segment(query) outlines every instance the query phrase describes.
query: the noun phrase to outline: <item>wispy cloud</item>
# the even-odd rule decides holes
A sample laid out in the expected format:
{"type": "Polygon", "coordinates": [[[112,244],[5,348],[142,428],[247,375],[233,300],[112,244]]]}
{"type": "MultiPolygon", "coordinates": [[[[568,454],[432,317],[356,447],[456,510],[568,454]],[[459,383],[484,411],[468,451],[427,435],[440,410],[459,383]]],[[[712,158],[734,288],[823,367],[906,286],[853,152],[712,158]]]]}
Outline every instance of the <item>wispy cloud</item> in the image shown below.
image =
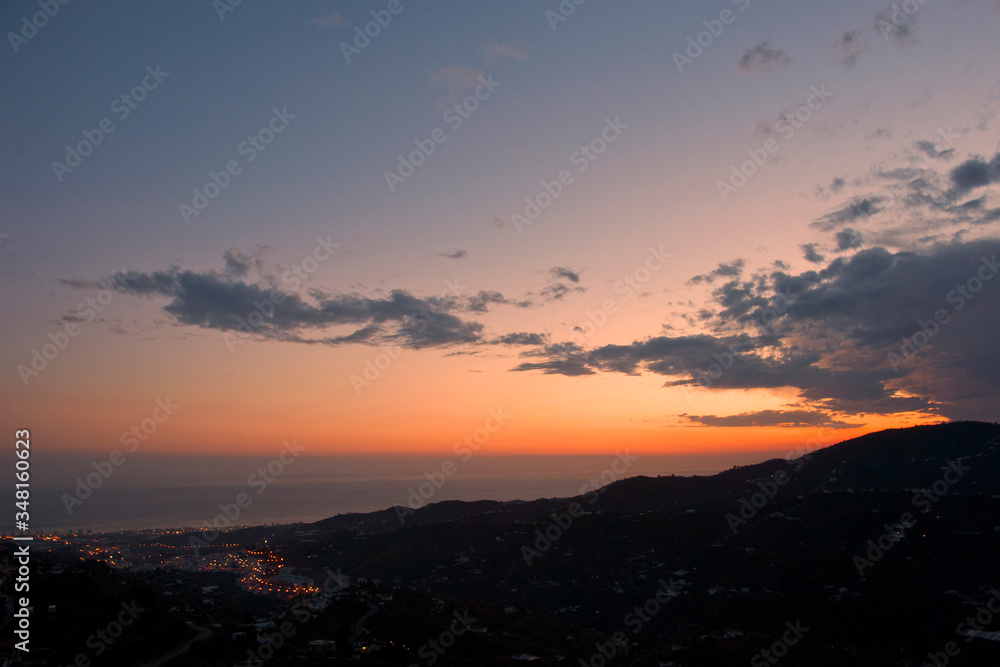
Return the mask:
{"type": "Polygon", "coordinates": [[[344,17],[335,11],[330,11],[324,14],[316,16],[310,19],[310,23],[323,27],[335,27],[345,29],[350,29],[351,25],[344,17]]]}
{"type": "Polygon", "coordinates": [[[433,87],[444,87],[448,89],[448,94],[444,101],[448,104],[453,104],[462,96],[473,90],[481,83],[480,79],[485,76],[484,71],[460,64],[458,65],[441,67],[431,72],[428,78],[428,84],[433,87]]]}
{"type": "Polygon", "coordinates": [[[842,65],[849,69],[853,69],[857,64],[861,58],[867,51],[867,43],[860,29],[852,29],[846,31],[838,37],[832,46],[835,58],[842,65]]]}
{"type": "Polygon", "coordinates": [[[491,40],[479,49],[479,55],[483,57],[485,61],[488,65],[493,65],[499,58],[505,58],[517,61],[522,61],[528,58],[527,47],[523,45],[516,46],[507,44],[499,44],[491,40]]]}
{"type": "Polygon", "coordinates": [[[766,73],[789,65],[793,61],[784,50],[775,48],[770,45],[769,41],[766,40],[751,48],[747,49],[739,61],[739,69],[744,72],[751,73],[766,73]]]}
{"type": "Polygon", "coordinates": [[[683,414],[681,416],[694,423],[706,426],[725,427],[772,426],[790,428],[799,428],[821,426],[832,428],[857,428],[864,425],[847,423],[834,419],[827,413],[818,411],[802,410],[764,410],[755,412],[749,412],[727,416],[703,415],[699,416],[683,414]]]}

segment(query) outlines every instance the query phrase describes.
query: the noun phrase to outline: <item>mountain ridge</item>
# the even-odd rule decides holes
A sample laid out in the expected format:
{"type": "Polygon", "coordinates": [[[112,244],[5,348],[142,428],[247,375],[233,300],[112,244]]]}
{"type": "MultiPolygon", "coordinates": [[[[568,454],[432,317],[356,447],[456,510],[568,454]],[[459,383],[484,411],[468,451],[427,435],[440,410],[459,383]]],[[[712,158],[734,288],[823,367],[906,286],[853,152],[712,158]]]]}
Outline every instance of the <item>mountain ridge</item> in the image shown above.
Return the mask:
{"type": "MultiPolygon", "coordinates": [[[[339,514],[307,525],[320,530],[357,529],[379,532],[408,526],[465,520],[489,522],[491,513],[499,520],[529,520],[576,503],[586,507],[597,493],[600,497],[599,512],[637,512],[660,509],[671,509],[683,503],[695,506],[713,505],[740,492],[753,493],[755,485],[784,471],[788,478],[781,490],[783,495],[843,491],[903,491],[933,484],[948,460],[979,458],[1000,446],[1000,424],[974,421],[958,421],[878,431],[818,448],[795,459],[772,459],[731,468],[712,475],[663,475],[655,477],[639,475],[617,480],[595,490],[572,497],[506,501],[484,500],[470,501],[448,500],[428,503],[418,508],[398,506],[372,512],[339,514]]],[[[984,466],[975,466],[954,493],[977,493],[1000,494],[1000,457],[995,457],[984,466]]]]}

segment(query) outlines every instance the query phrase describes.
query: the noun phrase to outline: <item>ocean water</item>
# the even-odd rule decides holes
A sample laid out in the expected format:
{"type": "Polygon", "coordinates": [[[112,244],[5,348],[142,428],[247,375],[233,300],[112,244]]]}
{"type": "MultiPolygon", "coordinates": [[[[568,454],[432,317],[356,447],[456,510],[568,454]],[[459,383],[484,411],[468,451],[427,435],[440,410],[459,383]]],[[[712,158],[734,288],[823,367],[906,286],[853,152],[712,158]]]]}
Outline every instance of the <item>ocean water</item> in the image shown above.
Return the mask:
{"type": "MultiPolygon", "coordinates": [[[[428,500],[528,500],[579,495],[582,486],[638,475],[708,475],[733,467],[780,456],[778,452],[747,452],[705,455],[638,456],[633,460],[622,459],[615,467],[620,471],[628,463],[623,475],[612,472],[617,455],[473,457],[463,462],[460,457],[414,457],[304,456],[282,465],[270,457],[232,456],[160,456],[135,454],[117,466],[105,462],[107,456],[34,452],[32,456],[31,530],[58,531],[87,529],[99,531],[212,526],[308,522],[343,513],[373,511],[428,500]],[[235,519],[216,519],[226,505],[232,511],[240,493],[251,499],[235,519]]],[[[0,530],[9,534],[13,527],[13,508],[8,517],[0,517],[0,530]]],[[[13,471],[13,461],[3,456],[0,465],[13,471]]]]}

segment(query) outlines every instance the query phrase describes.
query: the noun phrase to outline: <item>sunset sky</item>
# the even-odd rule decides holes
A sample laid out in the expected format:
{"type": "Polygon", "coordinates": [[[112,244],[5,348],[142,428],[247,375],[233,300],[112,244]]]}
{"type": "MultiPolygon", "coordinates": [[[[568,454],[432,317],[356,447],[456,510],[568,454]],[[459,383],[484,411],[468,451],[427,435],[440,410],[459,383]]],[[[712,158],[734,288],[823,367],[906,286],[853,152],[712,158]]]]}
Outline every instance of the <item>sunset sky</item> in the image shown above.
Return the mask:
{"type": "Polygon", "coordinates": [[[72,2],[31,30],[38,3],[18,0],[0,8],[3,161],[0,167],[0,268],[2,272],[4,433],[30,427],[36,446],[55,451],[100,452],[123,448],[133,426],[143,433],[143,453],[275,453],[292,437],[315,453],[440,453],[489,424],[489,454],[788,450],[833,427],[837,441],[882,428],[958,419],[996,420],[1000,403],[1000,265],[1000,4],[994,0],[930,0],[910,14],[885,2],[698,1],[606,3],[538,2],[327,1],[214,3],[72,2]]]}

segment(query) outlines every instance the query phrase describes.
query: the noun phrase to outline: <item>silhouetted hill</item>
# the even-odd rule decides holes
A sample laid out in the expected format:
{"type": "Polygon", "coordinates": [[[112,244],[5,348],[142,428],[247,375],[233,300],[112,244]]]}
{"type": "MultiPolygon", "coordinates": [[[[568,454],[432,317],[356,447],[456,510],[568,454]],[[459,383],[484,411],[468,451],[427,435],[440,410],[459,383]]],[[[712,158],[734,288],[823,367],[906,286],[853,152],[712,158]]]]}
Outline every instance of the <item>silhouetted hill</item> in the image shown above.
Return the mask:
{"type": "MultiPolygon", "coordinates": [[[[412,664],[422,657],[414,648],[441,637],[458,613],[470,612],[483,632],[456,643],[440,664],[501,666],[522,652],[541,657],[541,664],[673,665],[686,667],[775,664],[761,652],[777,645],[789,654],[782,664],[812,667],[840,665],[905,666],[940,664],[949,641],[960,648],[960,659],[946,664],[1000,665],[1000,641],[970,638],[955,627],[978,612],[985,632],[1000,631],[1000,614],[981,615],[993,596],[1000,597],[1000,424],[961,422],[878,432],[841,442],[794,460],[775,459],[706,476],[631,477],[578,497],[519,501],[437,502],[413,511],[399,507],[371,513],[341,515],[308,525],[288,526],[276,531],[267,544],[298,572],[321,582],[337,571],[358,584],[318,621],[330,636],[344,635],[364,618],[366,639],[398,651],[391,663],[412,664]],[[610,661],[602,658],[615,632],[625,638],[610,661]],[[779,645],[790,627],[808,628],[792,645],[779,645]]],[[[236,541],[256,539],[248,532],[231,534],[236,541]]]]}
{"type": "MultiPolygon", "coordinates": [[[[599,511],[629,513],[680,508],[698,508],[757,488],[753,485],[783,471],[789,479],[781,488],[782,495],[842,491],[900,491],[928,487],[941,477],[949,462],[961,459],[970,470],[963,471],[962,484],[955,486],[954,493],[1000,494],[1000,456],[987,456],[1000,444],[1000,424],[977,422],[954,422],[876,432],[818,449],[796,460],[773,459],[756,464],[738,467],[709,476],[637,476],[614,482],[601,490],[599,511]]],[[[487,522],[540,520],[553,511],[561,511],[573,500],[587,508],[592,497],[587,494],[571,498],[542,499],[531,501],[446,501],[431,503],[417,509],[393,508],[376,512],[338,515],[311,525],[322,530],[348,529],[381,532],[409,526],[458,521],[487,522]]]]}

